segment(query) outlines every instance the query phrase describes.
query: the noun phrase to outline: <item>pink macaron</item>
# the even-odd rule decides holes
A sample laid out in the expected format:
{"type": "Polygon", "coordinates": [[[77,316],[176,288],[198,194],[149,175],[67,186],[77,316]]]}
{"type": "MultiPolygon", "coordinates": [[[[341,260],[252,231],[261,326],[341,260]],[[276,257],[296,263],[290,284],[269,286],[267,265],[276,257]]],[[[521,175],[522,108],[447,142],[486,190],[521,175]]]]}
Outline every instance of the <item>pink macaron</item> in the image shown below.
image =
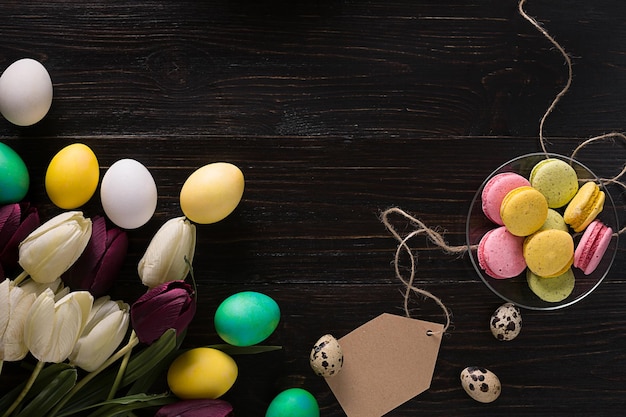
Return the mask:
{"type": "Polygon", "coordinates": [[[521,175],[511,172],[505,172],[493,176],[485,185],[481,194],[482,208],[484,215],[493,222],[499,225],[504,225],[500,213],[501,204],[504,198],[511,190],[524,186],[530,186],[530,182],[521,175]]]}
{"type": "Polygon", "coordinates": [[[514,236],[503,226],[487,231],[480,241],[477,251],[477,255],[480,267],[484,270],[486,274],[494,278],[500,279],[511,278],[519,275],[526,269],[526,265],[523,254],[523,247],[524,237],[514,236]]]}
{"type": "Polygon", "coordinates": [[[607,249],[612,238],[613,232],[611,228],[605,225],[598,220],[595,220],[587,227],[581,238],[576,248],[574,255],[574,260],[573,265],[582,270],[585,275],[589,275],[597,268],[603,257],[607,249]]]}

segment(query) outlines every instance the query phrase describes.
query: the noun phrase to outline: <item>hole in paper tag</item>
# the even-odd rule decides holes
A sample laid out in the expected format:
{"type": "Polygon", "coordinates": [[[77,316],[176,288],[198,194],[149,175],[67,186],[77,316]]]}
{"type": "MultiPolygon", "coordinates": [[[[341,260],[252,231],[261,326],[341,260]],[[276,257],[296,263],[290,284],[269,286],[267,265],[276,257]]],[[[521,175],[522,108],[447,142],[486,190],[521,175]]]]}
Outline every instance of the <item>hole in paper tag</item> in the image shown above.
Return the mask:
{"type": "Polygon", "coordinates": [[[380,417],[421,393],[430,387],[443,332],[443,325],[385,313],[364,324],[339,340],[344,356],[343,368],[336,376],[325,379],[348,417],[380,417]]]}

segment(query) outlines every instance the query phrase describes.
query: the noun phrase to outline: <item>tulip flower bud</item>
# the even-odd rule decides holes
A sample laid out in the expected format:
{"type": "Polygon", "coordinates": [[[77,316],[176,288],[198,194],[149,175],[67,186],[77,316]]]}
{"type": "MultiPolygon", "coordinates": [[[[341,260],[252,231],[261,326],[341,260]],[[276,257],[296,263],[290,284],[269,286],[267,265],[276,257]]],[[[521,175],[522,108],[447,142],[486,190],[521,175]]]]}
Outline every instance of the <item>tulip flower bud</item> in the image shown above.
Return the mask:
{"type": "Polygon", "coordinates": [[[125,337],[129,324],[129,305],[120,301],[112,301],[108,295],[95,300],[86,325],[72,352],[69,357],[70,363],[89,372],[96,370],[113,354],[125,337]]]}
{"type": "Polygon", "coordinates": [[[234,415],[232,405],[226,401],[219,399],[198,399],[196,400],[189,400],[181,401],[163,406],[156,413],[155,417],[233,417],[234,415]]]}
{"type": "Polygon", "coordinates": [[[92,221],[82,216],[82,212],[73,211],[60,214],[43,224],[31,233],[19,246],[19,262],[22,267],[30,276],[34,280],[41,283],[51,282],[60,277],[78,258],[85,248],[91,236],[92,221]]]}
{"type": "Polygon", "coordinates": [[[18,247],[21,241],[25,239],[28,235],[40,225],[40,221],[37,209],[31,206],[27,203],[16,203],[0,207],[0,278],[3,278],[5,272],[11,272],[18,267],[18,247]]]}
{"type": "Polygon", "coordinates": [[[62,281],[59,277],[56,280],[49,283],[42,284],[30,279],[25,281],[19,285],[23,290],[29,293],[33,293],[37,297],[48,288],[54,293],[55,297],[55,302],[62,298],[64,296],[68,294],[70,289],[64,286],[62,281]]]}
{"type": "Polygon", "coordinates": [[[85,326],[93,303],[93,298],[90,293],[83,291],[71,292],[59,300],[55,302],[55,295],[51,289],[47,289],[37,297],[30,310],[24,326],[24,342],[33,356],[42,362],[59,363],[68,358],[85,326]]]}
{"type": "Polygon", "coordinates": [[[192,287],[183,281],[179,280],[164,283],[149,290],[131,305],[131,323],[140,342],[150,344],[157,340],[167,329],[174,328],[178,334],[187,327],[193,318],[196,310],[196,301],[192,287]]]}
{"type": "Polygon", "coordinates": [[[78,259],[62,276],[63,281],[74,290],[87,290],[95,297],[100,297],[106,294],[112,286],[120,271],[127,253],[128,239],[126,232],[116,227],[107,229],[105,218],[100,216],[95,216],[92,220],[92,233],[86,248],[78,259]]]}
{"type": "Polygon", "coordinates": [[[24,342],[24,325],[30,309],[36,298],[36,294],[25,291],[8,278],[0,283],[0,360],[5,361],[17,361],[22,359],[28,354],[28,349],[24,342]]]}
{"type": "Polygon", "coordinates": [[[169,281],[178,280],[184,280],[189,272],[189,265],[192,261],[194,256],[196,243],[196,227],[184,217],[172,218],[164,223],[153,237],[144,255],[138,263],[138,273],[144,285],[152,288],[169,281]]]}

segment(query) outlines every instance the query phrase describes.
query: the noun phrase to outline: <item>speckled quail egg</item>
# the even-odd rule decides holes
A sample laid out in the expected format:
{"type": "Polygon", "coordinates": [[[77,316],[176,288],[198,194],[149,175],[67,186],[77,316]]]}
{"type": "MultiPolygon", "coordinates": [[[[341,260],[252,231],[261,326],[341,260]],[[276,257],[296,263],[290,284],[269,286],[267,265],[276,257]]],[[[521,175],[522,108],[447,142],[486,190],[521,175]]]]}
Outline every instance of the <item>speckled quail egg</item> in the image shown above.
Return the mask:
{"type": "Polygon", "coordinates": [[[512,303],[505,303],[496,309],[492,315],[490,321],[490,328],[493,335],[497,340],[504,341],[508,341],[512,340],[518,336],[521,330],[522,324],[522,318],[520,310],[517,306],[512,303]]]}
{"type": "Polygon", "coordinates": [[[473,399],[482,403],[489,403],[495,401],[499,396],[501,392],[501,384],[498,377],[494,373],[483,367],[472,366],[464,368],[460,374],[461,384],[466,393],[473,399]]]}
{"type": "Polygon", "coordinates": [[[343,354],[342,349],[338,341],[331,334],[326,334],[319,339],[315,344],[310,354],[310,364],[315,373],[319,376],[327,378],[337,374],[342,369],[343,363],[343,354]]]}

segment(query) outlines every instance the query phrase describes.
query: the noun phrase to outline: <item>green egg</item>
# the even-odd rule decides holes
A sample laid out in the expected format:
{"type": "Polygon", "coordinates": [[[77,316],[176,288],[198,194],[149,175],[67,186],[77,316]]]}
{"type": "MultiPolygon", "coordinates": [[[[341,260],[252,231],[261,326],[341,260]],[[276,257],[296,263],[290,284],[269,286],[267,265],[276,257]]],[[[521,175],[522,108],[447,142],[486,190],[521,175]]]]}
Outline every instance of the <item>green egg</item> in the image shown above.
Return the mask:
{"type": "Polygon", "coordinates": [[[320,413],[319,406],[314,396],[304,389],[298,388],[291,388],[282,392],[275,397],[270,404],[266,412],[265,417],[319,417],[320,413]]]}
{"type": "Polygon", "coordinates": [[[250,346],[259,343],[269,337],[275,331],[280,319],[280,310],[278,304],[269,296],[254,291],[244,291],[230,296],[219,305],[215,313],[214,322],[217,333],[225,342],[235,346],[250,346]]]}
{"type": "Polygon", "coordinates": [[[20,156],[10,147],[0,142],[0,204],[16,203],[22,200],[28,192],[30,180],[27,168],[20,156]]]}

